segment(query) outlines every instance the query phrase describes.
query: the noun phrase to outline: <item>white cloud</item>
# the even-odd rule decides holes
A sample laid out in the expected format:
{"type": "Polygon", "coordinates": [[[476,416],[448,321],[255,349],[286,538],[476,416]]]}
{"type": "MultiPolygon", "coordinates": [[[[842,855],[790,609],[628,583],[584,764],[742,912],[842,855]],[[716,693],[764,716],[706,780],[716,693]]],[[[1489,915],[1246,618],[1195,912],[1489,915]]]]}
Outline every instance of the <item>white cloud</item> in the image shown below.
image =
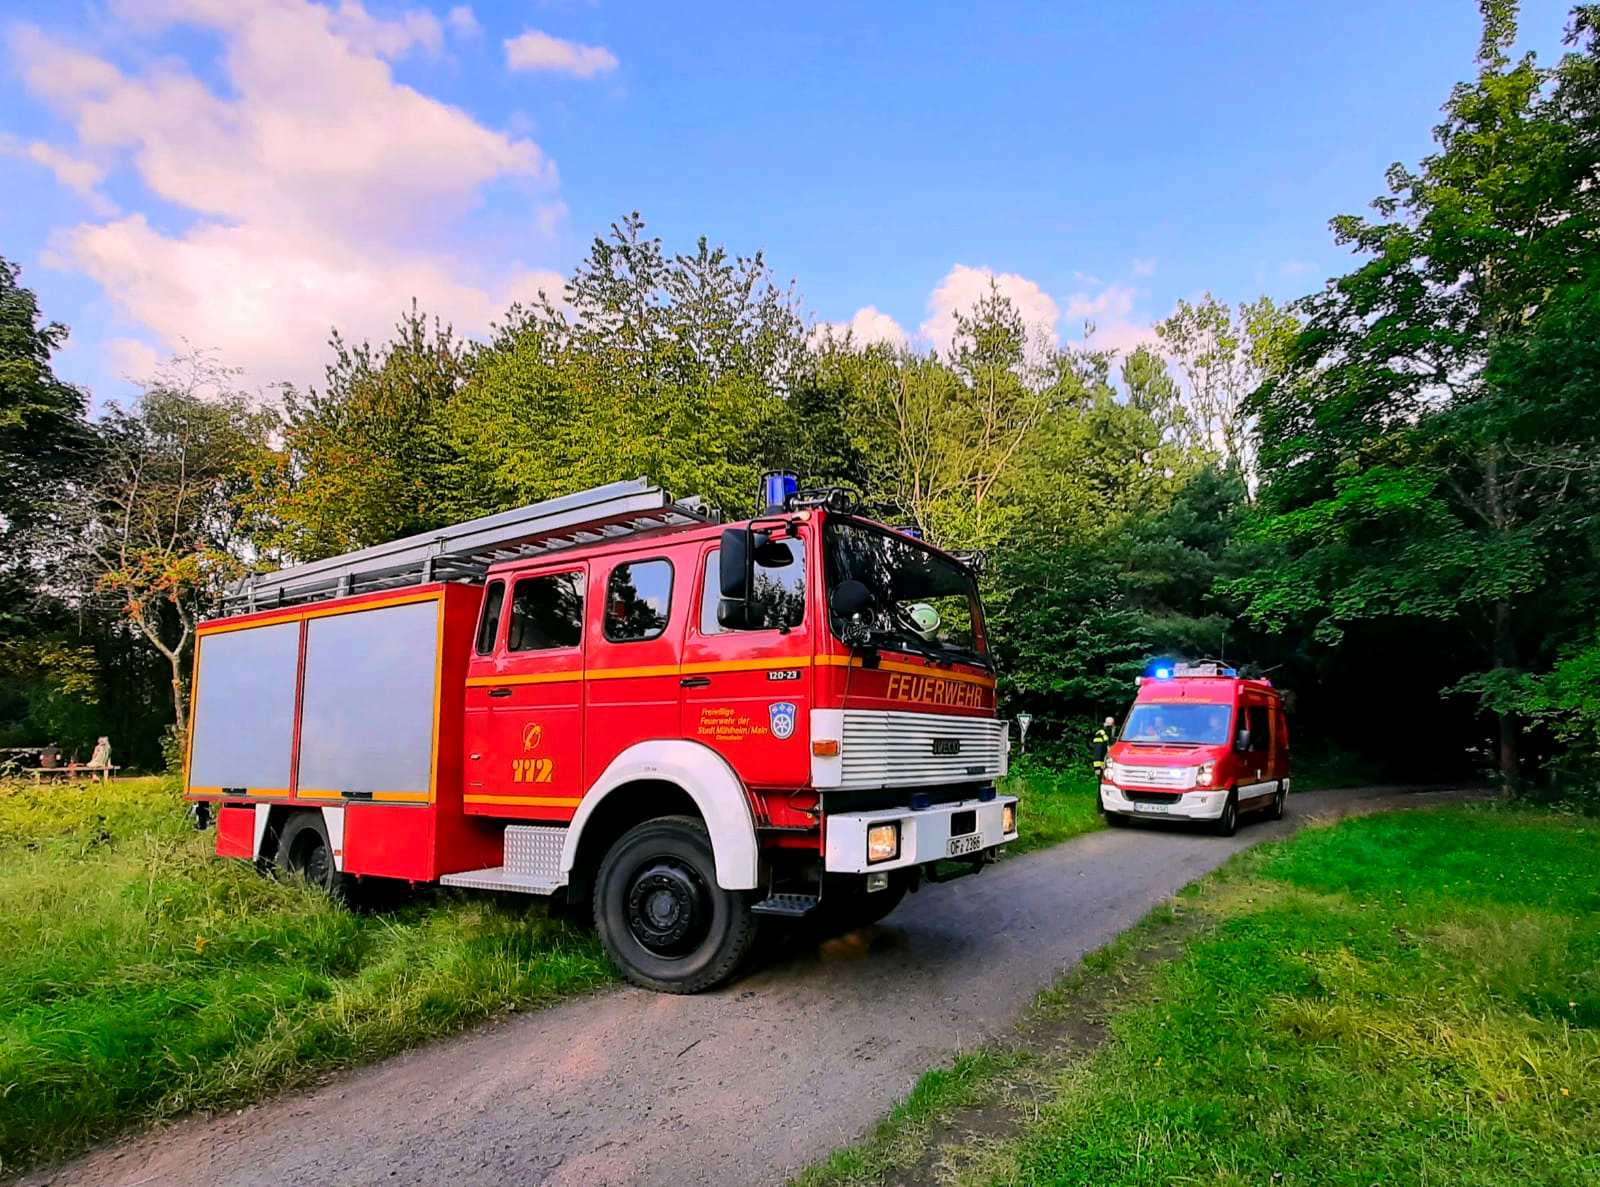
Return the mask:
{"type": "Polygon", "coordinates": [[[820,322],[812,331],[812,342],[820,343],[830,339],[843,339],[847,334],[856,346],[884,344],[899,348],[907,344],[908,338],[901,326],[889,315],[870,305],[859,310],[849,322],[820,322]]]}
{"type": "Polygon", "coordinates": [[[611,51],[601,46],[590,46],[557,38],[541,31],[531,30],[504,42],[509,70],[539,70],[569,74],[579,78],[590,78],[597,74],[615,70],[620,63],[611,51]]]}
{"type": "Polygon", "coordinates": [[[24,157],[49,170],[59,185],[74,192],[86,201],[95,214],[106,217],[116,213],[117,206],[97,190],[97,186],[105,178],[105,169],[96,162],[43,142],[34,142],[23,149],[8,137],[0,142],[0,152],[9,152],[24,157]]]}
{"type": "Polygon", "coordinates": [[[482,269],[462,262],[455,248],[461,224],[491,182],[526,187],[530,210],[552,205],[555,170],[534,142],[485,127],[468,114],[395,81],[389,62],[414,50],[434,53],[443,41],[439,19],[417,11],[382,20],[351,0],[332,8],[305,0],[121,0],[117,7],[132,40],[179,23],[214,32],[220,39],[222,85],[215,89],[172,59],[158,59],[134,75],[26,26],[13,32],[9,47],[30,91],[65,117],[76,130],[80,150],[63,158],[129,162],[152,194],[191,216],[189,226],[172,232],[139,214],[58,231],[52,241],[54,263],[83,270],[103,287],[122,317],[164,348],[213,347],[256,381],[318,379],[331,326],[351,337],[384,336],[414,295],[425,308],[470,333],[488,327],[510,296],[560,284],[560,277],[526,268],[509,251],[482,269]]]}
{"type": "Polygon", "coordinates": [[[989,291],[991,283],[1017,308],[1025,324],[1041,333],[1046,343],[1054,347],[1060,340],[1056,327],[1061,315],[1057,303],[1037,282],[1013,273],[995,273],[990,269],[957,264],[943,278],[928,299],[929,316],[920,327],[921,335],[942,354],[948,354],[955,336],[957,314],[968,314],[989,291]]]}
{"type": "Polygon", "coordinates": [[[461,38],[471,38],[480,35],[482,30],[471,9],[465,5],[458,5],[450,10],[446,18],[446,23],[452,32],[461,38]]]}
{"type": "Polygon", "coordinates": [[[1146,277],[1154,274],[1157,267],[1157,261],[1153,258],[1135,258],[1132,262],[1131,269],[1132,275],[1136,277],[1146,277]]]}

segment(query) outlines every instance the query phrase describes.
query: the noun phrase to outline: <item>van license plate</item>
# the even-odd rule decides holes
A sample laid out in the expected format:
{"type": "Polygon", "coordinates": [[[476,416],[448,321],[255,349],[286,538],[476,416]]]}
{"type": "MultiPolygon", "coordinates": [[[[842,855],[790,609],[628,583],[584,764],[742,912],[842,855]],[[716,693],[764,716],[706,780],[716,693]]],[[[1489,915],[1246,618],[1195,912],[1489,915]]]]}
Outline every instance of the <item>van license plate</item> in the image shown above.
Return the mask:
{"type": "Polygon", "coordinates": [[[1163,803],[1147,803],[1137,805],[1138,810],[1142,812],[1158,814],[1167,814],[1170,810],[1170,805],[1163,803]]]}
{"type": "Polygon", "coordinates": [[[973,834],[967,836],[952,838],[948,844],[948,855],[953,857],[973,853],[981,848],[981,834],[973,834]]]}

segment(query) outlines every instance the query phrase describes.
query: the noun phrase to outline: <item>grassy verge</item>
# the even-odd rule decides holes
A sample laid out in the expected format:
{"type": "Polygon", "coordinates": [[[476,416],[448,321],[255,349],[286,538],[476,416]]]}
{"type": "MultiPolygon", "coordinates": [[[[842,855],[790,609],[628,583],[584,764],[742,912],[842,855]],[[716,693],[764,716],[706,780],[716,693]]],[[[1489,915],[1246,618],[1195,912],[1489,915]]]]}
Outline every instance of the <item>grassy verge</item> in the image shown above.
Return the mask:
{"type": "Polygon", "coordinates": [[[1248,852],[1181,897],[1041,1001],[1013,1048],[975,1055],[930,1082],[868,1142],[807,1174],[808,1184],[868,1183],[1123,1184],[1588,1184],[1600,1181],[1600,828],[1570,817],[1480,808],[1359,818],[1248,852]],[[1051,1038],[1074,1026],[1097,1033],[1093,1042],[1063,1045],[1051,1038]]]}
{"type": "Polygon", "coordinates": [[[248,865],[213,857],[213,833],[195,834],[170,783],[152,779],[98,786],[42,789],[0,786],[0,1168],[13,1171],[37,1159],[68,1153],[116,1130],[194,1110],[239,1104],[313,1078],[327,1069],[367,1061],[513,1007],[549,1001],[612,979],[610,968],[593,936],[549,916],[542,905],[445,896],[379,915],[352,914],[304,888],[261,879],[248,865]]]}
{"type": "Polygon", "coordinates": [[[1024,758],[1013,763],[1012,772],[1001,784],[1001,793],[1019,796],[1019,841],[1008,847],[1008,853],[1017,854],[1051,846],[1103,826],[1097,803],[1098,784],[1089,770],[1066,771],[1024,758]]]}

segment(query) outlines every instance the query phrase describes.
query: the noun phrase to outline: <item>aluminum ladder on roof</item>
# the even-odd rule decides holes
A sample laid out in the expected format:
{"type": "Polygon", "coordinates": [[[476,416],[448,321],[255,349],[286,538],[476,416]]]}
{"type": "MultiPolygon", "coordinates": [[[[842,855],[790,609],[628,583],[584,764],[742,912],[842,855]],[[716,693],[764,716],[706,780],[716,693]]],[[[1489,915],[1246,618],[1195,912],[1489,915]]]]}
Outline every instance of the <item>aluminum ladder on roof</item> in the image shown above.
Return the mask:
{"type": "Polygon", "coordinates": [[[698,499],[678,501],[645,478],[617,482],[375,546],[245,579],[224,597],[225,611],[235,613],[286,606],[431,582],[481,579],[491,565],[581,544],[595,543],[636,533],[719,521],[698,499]]]}

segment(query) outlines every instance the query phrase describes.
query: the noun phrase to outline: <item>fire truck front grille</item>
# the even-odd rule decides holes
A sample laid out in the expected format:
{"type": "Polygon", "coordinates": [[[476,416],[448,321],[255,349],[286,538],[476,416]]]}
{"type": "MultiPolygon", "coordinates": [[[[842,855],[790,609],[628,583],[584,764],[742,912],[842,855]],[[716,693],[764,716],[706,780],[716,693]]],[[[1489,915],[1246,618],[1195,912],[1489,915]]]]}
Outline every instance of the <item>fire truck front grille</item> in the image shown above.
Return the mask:
{"type": "Polygon", "coordinates": [[[1193,767],[1137,766],[1119,764],[1117,774],[1121,785],[1162,789],[1186,790],[1193,787],[1195,774],[1193,767]]]}
{"type": "Polygon", "coordinates": [[[914,786],[994,781],[1004,772],[1005,723],[991,719],[935,714],[848,710],[843,713],[843,734],[840,752],[843,787],[914,786]]]}

